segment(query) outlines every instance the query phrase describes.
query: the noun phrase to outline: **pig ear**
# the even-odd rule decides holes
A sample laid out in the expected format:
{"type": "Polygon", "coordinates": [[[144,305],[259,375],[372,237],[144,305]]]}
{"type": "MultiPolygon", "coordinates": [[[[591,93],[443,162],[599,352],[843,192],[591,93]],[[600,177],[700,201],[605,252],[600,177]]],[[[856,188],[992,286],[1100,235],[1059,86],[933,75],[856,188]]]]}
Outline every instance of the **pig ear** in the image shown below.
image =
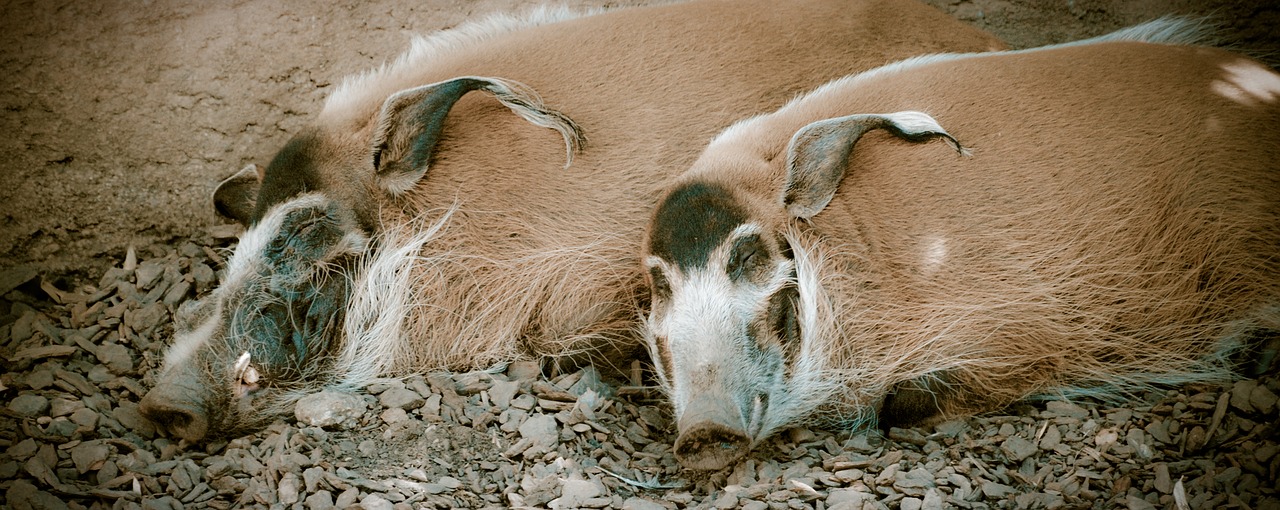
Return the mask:
{"type": "Polygon", "coordinates": [[[781,199],[791,217],[806,219],[818,214],[831,201],[844,175],[853,146],[864,133],[877,128],[884,129],[903,139],[915,142],[941,137],[963,154],[965,149],[930,116],[920,112],[904,111],[890,114],[859,114],[817,121],[802,128],[792,137],[787,152],[787,178],[781,199]]]}
{"type": "Polygon", "coordinates": [[[219,183],[215,190],[213,197],[216,212],[222,217],[233,220],[247,226],[254,209],[263,173],[255,164],[250,163],[236,173],[219,183]]]}
{"type": "Polygon", "coordinates": [[[386,100],[379,113],[373,139],[373,163],[380,186],[392,194],[400,194],[414,186],[426,173],[441,136],[445,118],[456,102],[465,94],[475,90],[487,91],[516,114],[536,125],[556,130],[564,137],[569,162],[585,141],[579,127],[565,115],[545,107],[535,91],[520,83],[496,78],[474,77],[463,77],[401,91],[386,100]]]}

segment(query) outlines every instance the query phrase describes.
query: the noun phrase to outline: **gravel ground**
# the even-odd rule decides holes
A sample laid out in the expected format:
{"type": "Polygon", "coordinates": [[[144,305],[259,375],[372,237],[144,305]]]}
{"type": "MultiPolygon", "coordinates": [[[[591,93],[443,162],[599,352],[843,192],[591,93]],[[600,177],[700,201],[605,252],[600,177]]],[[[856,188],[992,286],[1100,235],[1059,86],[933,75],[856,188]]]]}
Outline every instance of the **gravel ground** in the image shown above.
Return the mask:
{"type": "Polygon", "coordinates": [[[130,255],[93,284],[70,289],[21,269],[0,272],[0,349],[5,365],[0,387],[7,404],[0,411],[0,507],[24,508],[353,508],[379,509],[512,507],[666,509],[680,508],[815,509],[904,508],[1229,508],[1280,509],[1280,434],[1277,430],[1279,379],[1273,375],[1228,386],[1190,385],[1116,407],[1091,402],[1026,404],[1001,414],[946,422],[936,427],[855,433],[794,429],[773,438],[736,467],[712,474],[680,470],[671,453],[674,431],[669,411],[645,381],[639,362],[632,366],[629,380],[604,382],[594,369],[546,377],[535,363],[514,364],[501,373],[436,374],[376,382],[357,394],[319,393],[300,402],[296,414],[255,435],[204,445],[185,445],[159,435],[137,412],[137,402],[153,382],[171,333],[171,314],[182,302],[214,288],[233,234],[217,227],[199,238],[130,255]]]}

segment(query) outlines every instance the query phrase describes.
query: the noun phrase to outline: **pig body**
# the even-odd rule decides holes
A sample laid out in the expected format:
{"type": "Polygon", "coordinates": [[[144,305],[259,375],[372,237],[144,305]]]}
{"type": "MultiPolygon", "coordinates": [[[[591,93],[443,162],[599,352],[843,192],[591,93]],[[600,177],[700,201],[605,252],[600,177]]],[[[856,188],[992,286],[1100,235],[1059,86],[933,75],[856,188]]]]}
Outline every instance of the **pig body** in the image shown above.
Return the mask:
{"type": "Polygon", "coordinates": [[[140,410],[166,430],[189,441],[248,432],[289,411],[298,397],[324,387],[359,388],[370,378],[437,370],[488,369],[516,359],[598,359],[637,348],[642,279],[636,255],[645,216],[664,180],[689,165],[706,139],[739,116],[775,109],[795,94],[840,75],[850,65],[864,69],[908,56],[939,51],[978,51],[1000,46],[998,41],[918,2],[907,0],[797,0],[780,9],[768,1],[703,1],[585,14],[547,8],[522,16],[496,16],[418,40],[407,54],[380,69],[349,79],[333,92],[315,119],[295,135],[263,170],[250,167],[221,184],[214,196],[218,211],[247,225],[219,289],[183,310],[163,370],[140,410]]]}
{"type": "Polygon", "coordinates": [[[675,455],[689,468],[715,469],[731,464],[771,433],[789,426],[815,423],[851,427],[874,423],[906,425],[998,409],[1030,396],[1121,398],[1157,385],[1228,380],[1234,375],[1233,355],[1253,349],[1280,331],[1280,74],[1246,57],[1211,48],[1137,41],[1172,42],[1194,30],[1182,20],[1164,20],[1101,40],[1027,51],[921,57],[832,82],[772,113],[739,123],[722,133],[669,189],[651,218],[643,255],[653,296],[648,325],[650,349],[673,401],[680,432],[675,455]],[[935,137],[953,143],[921,143],[935,137]]]}

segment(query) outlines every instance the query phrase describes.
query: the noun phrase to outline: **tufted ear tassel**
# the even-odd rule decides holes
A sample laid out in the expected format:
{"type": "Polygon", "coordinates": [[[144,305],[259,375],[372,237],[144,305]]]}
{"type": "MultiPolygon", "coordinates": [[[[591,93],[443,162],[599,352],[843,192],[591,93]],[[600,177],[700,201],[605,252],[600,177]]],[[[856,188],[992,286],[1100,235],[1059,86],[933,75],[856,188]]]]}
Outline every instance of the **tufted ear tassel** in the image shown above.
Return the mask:
{"type": "Polygon", "coordinates": [[[402,193],[411,188],[426,175],[431,159],[441,135],[446,116],[460,98],[471,91],[481,90],[491,93],[500,102],[531,123],[559,131],[565,139],[568,163],[585,142],[585,138],[577,125],[565,115],[544,106],[539,96],[530,88],[515,81],[486,77],[462,77],[401,91],[388,98],[380,110],[372,142],[374,166],[380,186],[394,195],[402,193]]]}

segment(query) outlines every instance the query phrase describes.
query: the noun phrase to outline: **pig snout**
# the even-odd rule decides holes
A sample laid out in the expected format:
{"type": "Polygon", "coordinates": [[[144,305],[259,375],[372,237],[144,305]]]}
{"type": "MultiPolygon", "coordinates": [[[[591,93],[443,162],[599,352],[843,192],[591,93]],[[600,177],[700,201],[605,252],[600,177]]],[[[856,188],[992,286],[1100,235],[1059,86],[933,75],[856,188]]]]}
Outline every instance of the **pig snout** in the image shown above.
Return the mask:
{"type": "Polygon", "coordinates": [[[204,410],[204,397],[203,392],[184,385],[183,384],[160,384],[147,393],[140,403],[139,412],[146,418],[171,435],[192,442],[199,442],[207,436],[209,431],[209,419],[204,410]]]}
{"type": "Polygon", "coordinates": [[[733,464],[745,456],[751,449],[753,441],[746,429],[742,412],[734,407],[729,399],[703,395],[690,401],[678,423],[679,434],[674,445],[674,455],[684,467],[697,470],[718,470],[733,464]]]}

